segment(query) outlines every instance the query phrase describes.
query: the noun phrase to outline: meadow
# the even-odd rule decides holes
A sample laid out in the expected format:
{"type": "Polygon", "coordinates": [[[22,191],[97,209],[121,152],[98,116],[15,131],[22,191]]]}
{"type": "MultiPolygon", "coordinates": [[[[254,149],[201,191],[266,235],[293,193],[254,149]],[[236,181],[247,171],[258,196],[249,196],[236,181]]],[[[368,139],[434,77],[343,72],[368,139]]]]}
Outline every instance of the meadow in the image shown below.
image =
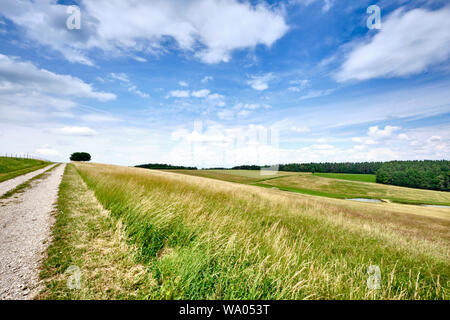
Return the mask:
{"type": "MultiPolygon", "coordinates": [[[[448,209],[429,208],[391,203],[369,204],[312,196],[170,172],[96,164],[76,163],[67,166],[59,196],[57,221],[54,230],[54,237],[42,275],[46,288],[39,298],[178,299],[450,299],[450,213],[448,209]],[[82,270],[82,290],[67,290],[65,271],[69,265],[76,265],[82,270]],[[368,267],[377,265],[381,271],[380,290],[367,287],[368,267]]],[[[258,179],[248,173],[242,173],[241,178],[258,179]]],[[[295,174],[278,179],[297,178],[295,174]]]]}
{"type": "Polygon", "coordinates": [[[227,181],[254,185],[266,188],[277,188],[280,190],[305,194],[339,199],[358,198],[379,199],[390,202],[410,204],[450,205],[450,193],[443,191],[436,191],[394,186],[374,183],[374,175],[356,174],[318,173],[308,173],[288,172],[278,171],[276,175],[270,176],[261,176],[258,170],[176,170],[171,172],[193,175],[217,179],[227,181]]]}
{"type": "Polygon", "coordinates": [[[376,175],[372,174],[356,174],[336,173],[317,173],[317,172],[312,175],[327,178],[340,179],[352,181],[369,182],[376,182],[376,175]]]}
{"type": "Polygon", "coordinates": [[[40,169],[50,164],[51,163],[46,161],[33,159],[16,158],[4,157],[0,157],[0,182],[8,180],[27,173],[40,169]]]}

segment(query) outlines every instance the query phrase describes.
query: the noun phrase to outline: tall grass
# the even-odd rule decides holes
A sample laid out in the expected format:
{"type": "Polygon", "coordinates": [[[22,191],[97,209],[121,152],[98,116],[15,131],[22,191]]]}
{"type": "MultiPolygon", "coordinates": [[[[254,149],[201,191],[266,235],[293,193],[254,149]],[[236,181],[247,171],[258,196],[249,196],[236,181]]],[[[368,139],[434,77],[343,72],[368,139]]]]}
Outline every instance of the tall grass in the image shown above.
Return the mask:
{"type": "Polygon", "coordinates": [[[156,299],[421,299],[448,299],[450,282],[449,241],[445,236],[449,221],[434,219],[435,228],[444,228],[443,237],[427,239],[428,228],[420,224],[415,227],[414,215],[380,221],[377,217],[329,202],[312,200],[306,196],[286,195],[272,190],[171,173],[93,164],[77,164],[77,169],[88,186],[93,190],[100,203],[118,220],[122,221],[129,244],[137,248],[136,259],[150,270],[156,282],[155,286],[138,288],[149,298],[156,299]],[[381,289],[367,289],[367,268],[371,265],[378,265],[381,271],[381,289]]]}

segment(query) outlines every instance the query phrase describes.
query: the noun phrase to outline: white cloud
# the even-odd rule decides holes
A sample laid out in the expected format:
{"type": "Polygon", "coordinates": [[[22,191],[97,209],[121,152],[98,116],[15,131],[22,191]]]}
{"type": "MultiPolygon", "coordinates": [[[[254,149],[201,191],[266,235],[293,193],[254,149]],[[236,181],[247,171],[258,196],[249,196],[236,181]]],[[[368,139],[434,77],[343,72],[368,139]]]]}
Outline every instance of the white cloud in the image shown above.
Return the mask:
{"type": "Polygon", "coordinates": [[[26,30],[27,36],[62,53],[69,61],[93,65],[92,61],[88,58],[88,51],[96,48],[117,54],[127,54],[136,59],[135,51],[141,54],[169,51],[164,47],[167,37],[174,39],[180,49],[191,52],[205,63],[229,62],[233,50],[252,48],[261,44],[269,47],[284,35],[288,30],[282,11],[265,3],[252,4],[235,0],[203,0],[173,1],[157,0],[153,1],[113,0],[79,1],[82,8],[82,24],[80,32],[66,29],[65,22],[67,18],[66,7],[50,0],[16,2],[2,1],[0,5],[1,14],[26,30]]]}
{"type": "Polygon", "coordinates": [[[323,90],[311,90],[305,94],[299,97],[300,100],[304,100],[309,99],[316,98],[329,95],[335,91],[335,89],[327,89],[323,90]]]}
{"type": "Polygon", "coordinates": [[[54,131],[55,133],[64,135],[83,136],[92,136],[97,134],[98,133],[94,130],[88,127],[68,126],[61,128],[54,131]]]}
{"type": "Polygon", "coordinates": [[[310,81],[306,79],[302,79],[304,80],[293,80],[288,83],[293,86],[288,87],[288,90],[291,91],[295,92],[299,92],[309,85],[310,81]]]}
{"type": "Polygon", "coordinates": [[[110,78],[123,82],[127,87],[128,85],[128,92],[134,93],[138,95],[142,98],[148,98],[149,96],[149,94],[143,92],[138,89],[137,88],[130,80],[127,74],[123,73],[110,73],[109,76],[110,78]]]}
{"type": "Polygon", "coordinates": [[[384,129],[379,129],[379,127],[377,126],[373,126],[369,128],[368,132],[368,136],[374,139],[383,139],[391,137],[394,132],[399,130],[401,129],[400,127],[387,125],[384,129]]]}
{"type": "Polygon", "coordinates": [[[179,81],[179,85],[183,87],[186,87],[190,85],[186,82],[184,81],[179,81]]]}
{"type": "Polygon", "coordinates": [[[274,77],[272,73],[267,73],[267,74],[255,76],[250,76],[251,79],[247,81],[247,84],[251,86],[252,88],[256,90],[261,91],[268,89],[269,85],[268,85],[270,81],[274,79],[274,77]]]}
{"type": "Polygon", "coordinates": [[[356,44],[347,56],[345,61],[336,76],[337,81],[344,81],[353,79],[360,80],[382,77],[390,77],[407,76],[426,71],[429,67],[446,61],[450,55],[450,10],[449,6],[433,11],[422,9],[414,9],[406,12],[402,9],[397,10],[382,20],[382,28],[373,38],[366,43],[356,44]]]}
{"type": "Polygon", "coordinates": [[[211,76],[204,76],[206,77],[202,78],[201,82],[204,83],[206,83],[213,80],[214,78],[211,76]]]}
{"type": "Polygon", "coordinates": [[[173,90],[169,92],[169,96],[180,98],[186,98],[190,96],[190,92],[187,90],[173,90]]]}
{"type": "Polygon", "coordinates": [[[299,126],[292,126],[290,129],[295,132],[300,133],[307,133],[311,131],[310,128],[309,128],[305,126],[297,127],[299,126]]]}
{"type": "Polygon", "coordinates": [[[210,93],[210,91],[206,89],[200,89],[202,90],[194,91],[191,93],[193,97],[202,98],[203,98],[209,95],[210,93]]]}
{"type": "Polygon", "coordinates": [[[149,94],[143,92],[137,89],[138,88],[134,85],[130,85],[132,86],[129,86],[128,91],[136,94],[143,98],[148,98],[149,96],[149,94]]]}
{"type": "Polygon", "coordinates": [[[128,77],[129,76],[124,73],[115,74],[117,73],[110,73],[110,76],[114,79],[124,82],[129,83],[130,81],[128,77]]]}
{"type": "Polygon", "coordinates": [[[44,69],[39,69],[29,61],[23,61],[0,54],[0,81],[2,86],[0,89],[3,92],[28,92],[37,91],[45,93],[54,94],[60,96],[68,96],[84,98],[91,98],[103,101],[113,100],[116,98],[115,94],[96,91],[91,85],[84,82],[78,78],[67,75],[60,75],[44,69]]]}

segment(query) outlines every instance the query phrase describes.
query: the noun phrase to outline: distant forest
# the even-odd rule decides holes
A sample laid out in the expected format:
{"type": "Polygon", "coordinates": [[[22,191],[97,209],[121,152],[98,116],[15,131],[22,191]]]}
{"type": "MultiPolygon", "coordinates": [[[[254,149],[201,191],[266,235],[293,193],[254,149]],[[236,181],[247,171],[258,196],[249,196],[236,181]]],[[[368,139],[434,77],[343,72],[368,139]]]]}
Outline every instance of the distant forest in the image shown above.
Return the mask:
{"type": "Polygon", "coordinates": [[[381,183],[416,188],[437,190],[446,191],[450,191],[450,161],[443,160],[439,161],[423,160],[425,161],[393,161],[384,163],[376,173],[376,182],[381,183]]]}
{"type": "Polygon", "coordinates": [[[158,169],[177,170],[197,170],[197,167],[193,167],[177,166],[170,165],[164,164],[144,164],[140,165],[136,165],[135,167],[150,169],[158,169]]]}
{"type": "MultiPolygon", "coordinates": [[[[301,163],[279,164],[279,171],[302,172],[306,172],[337,173],[348,173],[371,174],[375,174],[378,169],[383,165],[383,162],[367,162],[353,163],[349,162],[345,163],[334,163],[327,162],[323,163],[301,163]]],[[[231,168],[237,170],[260,170],[261,166],[253,165],[243,165],[231,168]]]]}
{"type": "MultiPolygon", "coordinates": [[[[337,173],[376,174],[376,182],[386,184],[416,188],[446,191],[450,191],[450,161],[444,160],[425,160],[423,161],[398,161],[382,162],[332,163],[328,162],[322,163],[301,163],[279,164],[279,171],[304,172],[337,173]]],[[[231,169],[252,170],[259,170],[262,166],[250,165],[235,166],[231,169]]]]}

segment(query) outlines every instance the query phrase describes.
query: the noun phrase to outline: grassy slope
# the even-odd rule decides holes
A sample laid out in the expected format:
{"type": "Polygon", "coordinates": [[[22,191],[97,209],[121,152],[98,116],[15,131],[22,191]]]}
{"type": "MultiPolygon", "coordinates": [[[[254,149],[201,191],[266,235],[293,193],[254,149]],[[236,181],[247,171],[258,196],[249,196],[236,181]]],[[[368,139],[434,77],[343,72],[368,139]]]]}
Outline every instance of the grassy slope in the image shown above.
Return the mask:
{"type": "Polygon", "coordinates": [[[314,173],[315,177],[316,176],[327,178],[339,179],[352,181],[369,182],[376,182],[376,175],[372,174],[355,174],[335,173],[314,173]]]}
{"type": "Polygon", "coordinates": [[[37,170],[46,166],[51,163],[45,161],[33,159],[8,158],[4,157],[0,157],[0,182],[5,181],[24,174],[37,170]]]}
{"type": "MultiPolygon", "coordinates": [[[[274,187],[284,191],[296,192],[311,195],[341,199],[352,198],[364,198],[385,199],[393,202],[413,204],[427,204],[450,205],[450,192],[444,192],[385,185],[369,182],[355,181],[362,178],[346,174],[322,174],[278,172],[278,176],[270,178],[259,175],[259,171],[253,171],[253,175],[246,172],[238,172],[241,170],[227,170],[228,174],[223,174],[217,170],[196,170],[199,172],[186,170],[174,172],[212,178],[226,181],[257,185],[261,187],[270,188],[274,187]],[[247,177],[242,178],[243,174],[247,177]],[[354,181],[347,181],[353,179],[354,181]]],[[[361,179],[368,180],[372,178],[365,177],[361,179]]]]}
{"type": "MultiPolygon", "coordinates": [[[[448,299],[450,283],[449,234],[450,220],[408,214],[378,205],[372,206],[344,201],[306,196],[165,172],[103,165],[77,164],[80,173],[89,187],[93,189],[100,203],[110,211],[113,221],[123,223],[128,245],[135,247],[134,259],[144,266],[154,280],[154,285],[136,285],[137,296],[157,299],[176,298],[207,299],[211,298],[224,299],[362,299],[371,298],[394,299],[448,299]],[[382,275],[381,290],[370,290],[366,288],[367,267],[374,264],[380,267],[382,275]]],[[[63,277],[60,259],[78,248],[73,247],[77,242],[77,234],[70,235],[79,225],[65,219],[74,204],[67,202],[67,208],[60,204],[59,228],[67,228],[58,232],[63,239],[56,239],[55,243],[66,241],[61,255],[55,247],[50,255],[49,269],[55,266],[55,277],[63,277]]],[[[64,179],[60,199],[72,197],[75,191],[64,179]]],[[[85,250],[86,257],[80,259],[94,260],[97,255],[85,250]]],[[[91,210],[76,210],[78,215],[92,215],[91,210]]],[[[91,229],[90,241],[96,240],[96,234],[91,229]]],[[[87,240],[84,248],[91,248],[87,240]]]]}
{"type": "Polygon", "coordinates": [[[198,176],[233,182],[249,184],[250,183],[255,183],[262,180],[275,178],[289,176],[297,174],[298,173],[286,172],[279,172],[273,175],[269,175],[265,176],[261,175],[259,170],[164,170],[168,172],[180,173],[189,175],[198,176]]]}

